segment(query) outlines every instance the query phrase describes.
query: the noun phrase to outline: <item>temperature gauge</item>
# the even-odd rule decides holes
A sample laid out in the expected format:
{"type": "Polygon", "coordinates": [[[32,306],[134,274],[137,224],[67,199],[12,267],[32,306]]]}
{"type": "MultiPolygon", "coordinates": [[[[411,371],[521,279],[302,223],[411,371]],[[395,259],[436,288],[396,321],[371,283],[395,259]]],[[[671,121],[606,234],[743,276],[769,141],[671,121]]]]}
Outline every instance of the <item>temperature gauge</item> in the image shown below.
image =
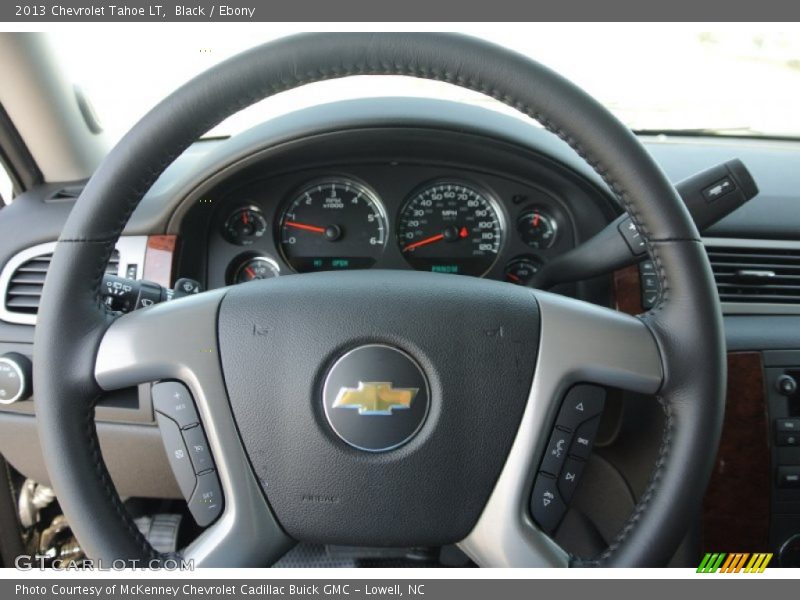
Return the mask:
{"type": "Polygon", "coordinates": [[[529,246],[535,249],[545,249],[549,248],[554,244],[557,233],[557,225],[555,219],[547,213],[536,208],[522,212],[517,222],[518,231],[523,241],[529,246]]]}
{"type": "Polygon", "coordinates": [[[523,286],[529,285],[533,278],[538,272],[541,266],[539,261],[531,257],[520,257],[513,260],[507,264],[504,270],[506,281],[523,286]]]}

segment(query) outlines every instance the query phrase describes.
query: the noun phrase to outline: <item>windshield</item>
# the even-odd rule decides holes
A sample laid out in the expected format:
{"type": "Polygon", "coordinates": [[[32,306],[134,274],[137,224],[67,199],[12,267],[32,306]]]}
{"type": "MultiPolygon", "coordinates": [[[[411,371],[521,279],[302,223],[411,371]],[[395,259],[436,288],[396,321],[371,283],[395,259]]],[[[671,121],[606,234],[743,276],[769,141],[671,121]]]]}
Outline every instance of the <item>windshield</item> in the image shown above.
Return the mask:
{"type": "MultiPolygon", "coordinates": [[[[634,24],[493,24],[464,26],[460,31],[490,40],[534,58],[566,76],[600,100],[631,128],[640,131],[791,137],[800,137],[800,26],[793,24],[700,24],[696,25],[634,24]]],[[[62,62],[68,77],[87,94],[113,143],[162,98],[191,77],[238,52],[292,32],[290,27],[264,24],[206,28],[197,26],[165,29],[157,26],[133,29],[109,25],[100,33],[97,28],[50,34],[57,57],[62,62]]],[[[304,107],[345,98],[406,95],[453,99],[514,113],[499,103],[478,94],[444,84],[401,77],[360,77],[316,84],[273,97],[230,118],[206,135],[231,135],[277,115],[304,107]]]]}

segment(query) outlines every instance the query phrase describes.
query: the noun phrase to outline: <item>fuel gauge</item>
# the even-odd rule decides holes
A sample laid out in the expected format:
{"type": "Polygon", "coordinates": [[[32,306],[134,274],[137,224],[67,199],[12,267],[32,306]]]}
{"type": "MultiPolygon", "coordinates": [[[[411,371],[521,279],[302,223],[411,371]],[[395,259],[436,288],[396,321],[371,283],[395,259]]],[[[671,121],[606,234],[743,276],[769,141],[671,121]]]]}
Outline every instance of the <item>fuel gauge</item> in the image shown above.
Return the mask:
{"type": "Polygon", "coordinates": [[[549,214],[537,208],[524,211],[519,217],[517,223],[518,232],[525,243],[532,248],[540,250],[549,248],[555,243],[557,232],[557,224],[554,218],[549,214]]]}
{"type": "Polygon", "coordinates": [[[541,267],[541,263],[536,259],[532,257],[523,256],[514,259],[507,264],[504,270],[506,281],[523,286],[529,285],[533,278],[538,272],[541,267]]]}

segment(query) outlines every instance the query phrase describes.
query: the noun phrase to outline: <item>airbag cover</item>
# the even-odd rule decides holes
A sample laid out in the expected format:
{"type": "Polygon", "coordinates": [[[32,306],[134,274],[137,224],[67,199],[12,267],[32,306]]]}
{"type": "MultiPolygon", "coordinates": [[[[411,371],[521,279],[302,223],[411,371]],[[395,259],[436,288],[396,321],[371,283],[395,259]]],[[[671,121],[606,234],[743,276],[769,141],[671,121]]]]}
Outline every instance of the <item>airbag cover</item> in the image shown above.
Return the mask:
{"type": "MultiPolygon", "coordinates": [[[[371,546],[441,545],[462,540],[474,526],[505,461],[525,406],[535,366],[539,333],[539,315],[532,290],[464,276],[394,271],[356,271],[288,276],[231,288],[221,305],[218,326],[221,358],[232,409],[246,450],[276,517],[289,535],[300,541],[371,546]],[[330,368],[347,353],[371,343],[398,349],[418,364],[429,386],[429,406],[419,429],[406,443],[383,452],[368,452],[344,443],[324,416],[323,387],[330,368]]],[[[377,366],[365,364],[365,378],[403,385],[388,367],[385,378],[377,366]]],[[[391,419],[395,417],[352,413],[352,419],[391,419]]],[[[393,415],[410,415],[399,405],[393,415]]]]}

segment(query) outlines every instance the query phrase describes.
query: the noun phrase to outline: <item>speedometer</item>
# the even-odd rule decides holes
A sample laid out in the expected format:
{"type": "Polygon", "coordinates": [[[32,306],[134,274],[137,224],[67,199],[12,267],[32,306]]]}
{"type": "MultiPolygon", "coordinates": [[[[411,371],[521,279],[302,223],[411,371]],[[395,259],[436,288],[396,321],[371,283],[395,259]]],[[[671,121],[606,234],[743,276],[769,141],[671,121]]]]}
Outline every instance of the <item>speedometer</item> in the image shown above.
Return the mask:
{"type": "Polygon", "coordinates": [[[282,215],[279,225],[280,250],[285,260],[297,272],[333,270],[364,269],[371,267],[383,251],[386,239],[387,223],[384,211],[376,195],[365,186],[350,179],[329,179],[318,181],[304,187],[291,200],[282,215]]]}
{"type": "Polygon", "coordinates": [[[398,240],[402,254],[416,270],[482,276],[488,272],[497,259],[503,237],[503,218],[498,206],[489,195],[470,184],[446,181],[431,184],[415,193],[405,202],[398,219],[398,240]]]}

